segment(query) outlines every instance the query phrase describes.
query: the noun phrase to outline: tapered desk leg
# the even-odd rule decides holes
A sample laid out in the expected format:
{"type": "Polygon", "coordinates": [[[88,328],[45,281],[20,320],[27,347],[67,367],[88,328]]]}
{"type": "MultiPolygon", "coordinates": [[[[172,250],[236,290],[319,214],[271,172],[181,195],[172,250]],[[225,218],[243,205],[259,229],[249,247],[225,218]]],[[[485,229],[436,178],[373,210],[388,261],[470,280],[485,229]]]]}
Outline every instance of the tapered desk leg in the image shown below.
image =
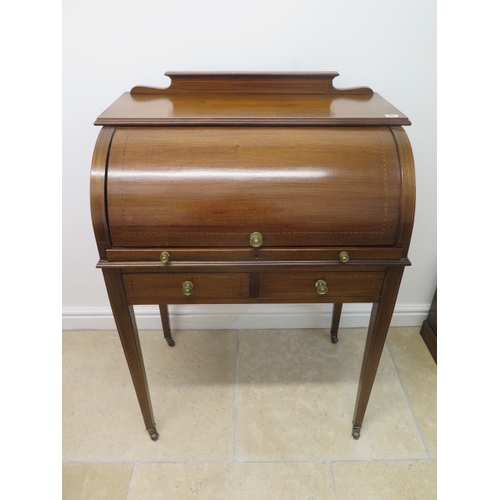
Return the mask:
{"type": "Polygon", "coordinates": [[[332,316],[331,331],[331,339],[333,343],[338,343],[338,332],[341,314],[342,309],[343,305],[342,303],[334,303],[333,306],[332,316]]]}
{"type": "Polygon", "coordinates": [[[150,398],[146,375],[133,307],[128,304],[126,295],[120,270],[112,269],[103,269],[103,273],[113,314],[136,393],[146,428],[152,440],[156,441],[159,436],[156,430],[155,422],[150,398]]]}
{"type": "Polygon", "coordinates": [[[168,305],[164,304],[160,304],[159,307],[164,337],[169,346],[175,346],[175,342],[172,336],[170,324],[169,317],[168,305]]]}
{"type": "Polygon", "coordinates": [[[379,303],[373,304],[368,330],[358,389],[353,421],[353,429],[352,434],[355,439],[359,438],[362,423],[366,410],[385,342],[392,316],[403,271],[402,268],[387,269],[382,289],[381,296],[379,303]]]}

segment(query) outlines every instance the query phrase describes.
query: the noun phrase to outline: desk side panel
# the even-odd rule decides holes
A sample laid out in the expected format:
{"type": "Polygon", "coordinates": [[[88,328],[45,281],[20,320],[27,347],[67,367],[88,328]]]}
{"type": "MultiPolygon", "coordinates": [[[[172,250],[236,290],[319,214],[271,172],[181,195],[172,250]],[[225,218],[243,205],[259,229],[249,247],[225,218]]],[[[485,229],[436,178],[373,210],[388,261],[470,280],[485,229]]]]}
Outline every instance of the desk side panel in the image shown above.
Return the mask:
{"type": "Polygon", "coordinates": [[[111,248],[111,238],[109,232],[109,228],[107,215],[106,192],[107,166],[109,152],[115,129],[114,127],[103,127],[100,132],[95,146],[92,160],[90,182],[90,205],[93,228],[100,257],[102,259],[106,259],[106,249],[111,248]]]}

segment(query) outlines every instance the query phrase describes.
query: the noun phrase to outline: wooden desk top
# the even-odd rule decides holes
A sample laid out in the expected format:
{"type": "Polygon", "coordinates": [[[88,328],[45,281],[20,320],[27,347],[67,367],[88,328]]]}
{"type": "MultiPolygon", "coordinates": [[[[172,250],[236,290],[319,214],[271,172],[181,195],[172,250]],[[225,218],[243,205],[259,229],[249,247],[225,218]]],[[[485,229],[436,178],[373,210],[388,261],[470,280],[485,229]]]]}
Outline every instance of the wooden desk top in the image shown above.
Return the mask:
{"type": "Polygon", "coordinates": [[[98,117],[94,125],[129,126],[221,125],[241,125],[270,126],[274,125],[331,126],[378,126],[383,125],[398,126],[411,124],[407,117],[378,94],[366,87],[347,89],[336,89],[332,83],[338,72],[324,73],[239,73],[228,74],[216,73],[168,73],[172,84],[164,89],[135,86],[130,92],[126,92],[98,117]]]}

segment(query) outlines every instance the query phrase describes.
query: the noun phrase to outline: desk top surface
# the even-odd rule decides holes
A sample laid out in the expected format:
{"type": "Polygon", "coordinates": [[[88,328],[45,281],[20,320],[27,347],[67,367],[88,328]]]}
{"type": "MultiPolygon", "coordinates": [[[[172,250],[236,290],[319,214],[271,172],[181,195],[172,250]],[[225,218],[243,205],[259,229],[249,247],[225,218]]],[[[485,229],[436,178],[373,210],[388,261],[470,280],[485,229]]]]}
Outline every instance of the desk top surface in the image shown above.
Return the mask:
{"type": "Polygon", "coordinates": [[[324,73],[167,73],[171,80],[170,86],[164,89],[138,86],[120,97],[97,118],[95,125],[125,126],[229,125],[276,126],[291,125],[314,126],[378,126],[383,125],[398,126],[411,124],[407,117],[387,101],[367,87],[336,89],[332,83],[338,72],[324,73]]]}

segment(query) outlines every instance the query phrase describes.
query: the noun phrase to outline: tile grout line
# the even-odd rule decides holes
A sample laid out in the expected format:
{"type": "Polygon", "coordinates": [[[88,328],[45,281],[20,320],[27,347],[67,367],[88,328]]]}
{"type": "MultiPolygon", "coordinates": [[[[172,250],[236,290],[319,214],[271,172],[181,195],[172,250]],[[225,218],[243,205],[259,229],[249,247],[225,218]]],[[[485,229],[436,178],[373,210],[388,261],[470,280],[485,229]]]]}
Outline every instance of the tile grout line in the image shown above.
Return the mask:
{"type": "Polygon", "coordinates": [[[397,375],[399,381],[401,386],[409,408],[420,436],[426,452],[428,459],[434,459],[428,447],[422,432],[421,427],[415,414],[409,398],[406,390],[400,375],[396,364],[390,348],[388,344],[386,344],[387,349],[397,375]]]}
{"type": "MultiPolygon", "coordinates": [[[[238,460],[238,464],[278,464],[282,463],[287,464],[302,464],[306,463],[323,464],[351,463],[384,462],[402,462],[437,461],[437,457],[429,457],[384,458],[336,459],[321,459],[315,460],[311,459],[297,460],[238,460]]],[[[122,461],[76,460],[71,461],[63,461],[61,465],[87,465],[91,464],[106,465],[132,465],[135,467],[141,465],[161,465],[165,464],[172,465],[200,465],[204,464],[215,465],[223,464],[228,465],[235,463],[233,460],[164,460],[140,460],[122,461]]]]}
{"type": "Polygon", "coordinates": [[[238,462],[237,453],[237,446],[238,424],[238,408],[239,386],[239,353],[240,335],[240,331],[238,328],[236,335],[236,350],[235,385],[235,402],[234,425],[234,447],[233,462],[238,462]]]}
{"type": "Polygon", "coordinates": [[[338,500],[338,495],[336,490],[335,477],[333,471],[333,462],[330,461],[329,464],[332,481],[333,485],[334,495],[334,500],[338,500]]]}
{"type": "Polygon", "coordinates": [[[129,480],[127,487],[127,490],[125,496],[125,500],[128,500],[129,495],[130,491],[130,487],[132,482],[132,478],[134,474],[136,467],[136,463],[132,463],[132,468],[129,480]]]}

